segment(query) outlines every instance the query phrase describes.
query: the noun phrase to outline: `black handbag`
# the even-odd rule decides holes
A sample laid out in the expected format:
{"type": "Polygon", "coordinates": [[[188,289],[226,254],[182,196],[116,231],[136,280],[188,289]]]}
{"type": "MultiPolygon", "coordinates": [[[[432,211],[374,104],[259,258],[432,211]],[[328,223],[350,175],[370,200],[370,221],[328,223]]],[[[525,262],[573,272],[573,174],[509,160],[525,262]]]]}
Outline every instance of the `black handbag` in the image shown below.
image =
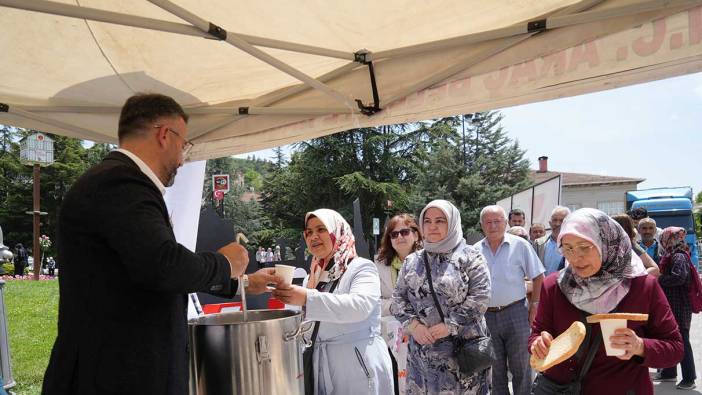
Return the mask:
{"type": "MultiPolygon", "coordinates": [[[[311,337],[311,345],[303,350],[303,369],[304,377],[305,395],[314,395],[314,373],[313,359],[314,347],[319,330],[320,321],[316,321],[314,327],[311,337]]],[[[328,292],[332,294],[334,290],[339,282],[340,278],[337,278],[332,284],[328,292]]]]}
{"type": "MultiPolygon", "coordinates": [[[[466,339],[460,336],[451,336],[454,343],[454,355],[458,362],[459,370],[462,374],[469,375],[479,372],[488,368],[493,364],[496,359],[491,337],[487,336],[480,336],[470,339],[466,339]]],[[[433,287],[433,283],[431,275],[431,270],[426,252],[424,251],[424,259],[427,276],[432,297],[442,322],[444,322],[444,315],[433,287]]]]}
{"type": "Polygon", "coordinates": [[[577,377],[574,381],[566,384],[558,384],[551,380],[542,373],[538,374],[532,386],[532,395],[580,395],[582,391],[582,381],[587,373],[602,340],[601,332],[593,330],[591,325],[586,322],[585,314],[583,311],[581,320],[586,326],[587,330],[586,337],[576,354],[577,358],[581,358],[585,347],[587,347],[591,337],[594,336],[593,341],[589,344],[589,348],[583,364],[577,377]],[[593,336],[592,332],[596,332],[593,336]]]}

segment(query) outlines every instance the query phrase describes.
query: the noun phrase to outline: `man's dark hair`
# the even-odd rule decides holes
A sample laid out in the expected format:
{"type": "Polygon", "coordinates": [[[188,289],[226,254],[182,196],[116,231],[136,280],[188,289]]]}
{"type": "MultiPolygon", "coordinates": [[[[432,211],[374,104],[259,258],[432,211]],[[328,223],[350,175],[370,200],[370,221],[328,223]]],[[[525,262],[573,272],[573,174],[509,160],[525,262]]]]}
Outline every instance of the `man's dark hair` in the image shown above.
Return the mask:
{"type": "Polygon", "coordinates": [[[173,98],[159,94],[148,94],[140,93],[128,98],[121,110],[118,129],[118,137],[120,141],[129,136],[135,135],[150,127],[158,118],[166,116],[180,116],[186,123],[188,120],[188,116],[183,109],[173,98]]]}
{"type": "Polygon", "coordinates": [[[508,220],[511,220],[511,217],[514,215],[522,216],[522,217],[526,218],[525,213],[524,211],[518,208],[511,210],[508,215],[508,220]]]}
{"type": "Polygon", "coordinates": [[[640,207],[635,209],[630,210],[629,215],[632,219],[636,220],[640,220],[649,216],[646,208],[640,207]]]}

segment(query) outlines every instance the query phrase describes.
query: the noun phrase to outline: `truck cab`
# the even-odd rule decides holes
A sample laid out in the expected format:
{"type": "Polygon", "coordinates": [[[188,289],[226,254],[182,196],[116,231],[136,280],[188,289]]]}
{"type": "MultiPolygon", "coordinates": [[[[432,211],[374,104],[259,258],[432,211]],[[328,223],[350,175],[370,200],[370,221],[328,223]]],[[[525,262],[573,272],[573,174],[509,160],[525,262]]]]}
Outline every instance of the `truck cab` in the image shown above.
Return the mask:
{"type": "Polygon", "coordinates": [[[675,226],[683,228],[687,231],[686,241],[690,249],[693,264],[700,270],[699,255],[697,245],[695,218],[693,212],[693,197],[692,188],[688,187],[679,187],[675,188],[658,188],[630,191],[626,193],[627,205],[627,210],[639,208],[644,208],[648,211],[648,215],[656,221],[657,227],[664,229],[670,226],[675,226]]]}

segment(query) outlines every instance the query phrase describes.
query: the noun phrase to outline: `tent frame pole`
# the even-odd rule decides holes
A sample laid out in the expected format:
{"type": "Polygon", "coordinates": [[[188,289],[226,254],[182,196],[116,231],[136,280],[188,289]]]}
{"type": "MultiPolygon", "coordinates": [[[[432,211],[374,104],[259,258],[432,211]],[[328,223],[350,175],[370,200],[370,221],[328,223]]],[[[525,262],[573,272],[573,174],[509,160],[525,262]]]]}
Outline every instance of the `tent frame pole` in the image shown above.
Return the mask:
{"type": "Polygon", "coordinates": [[[258,59],[283,72],[305,83],[322,92],[331,98],[345,105],[350,108],[355,108],[356,104],[348,97],[327,85],[300,71],[255,47],[239,37],[235,35],[231,35],[223,29],[205,20],[183,8],[167,0],[149,0],[151,3],[156,5],[191,24],[203,31],[218,34],[224,41],[258,59]]]}
{"type": "MultiPolygon", "coordinates": [[[[538,24],[539,29],[533,29],[533,33],[524,34],[517,36],[505,38],[492,47],[485,50],[478,55],[458,63],[428,77],[404,89],[393,96],[386,99],[385,108],[394,102],[414,92],[425,89],[482,62],[490,57],[524,41],[539,33],[541,24],[538,24]]],[[[577,13],[590,8],[604,1],[605,0],[585,0],[571,6],[556,12],[556,16],[563,14],[571,15],[571,13],[577,13]]]]}
{"type": "Polygon", "coordinates": [[[50,125],[75,132],[86,140],[115,143],[114,139],[109,137],[81,127],[58,120],[40,115],[24,110],[20,107],[5,103],[0,103],[0,112],[4,112],[50,125]]]}
{"type": "MultiPolygon", "coordinates": [[[[546,30],[571,26],[600,21],[623,16],[655,11],[667,8],[693,6],[702,4],[702,0],[650,0],[645,2],[625,5],[608,9],[588,11],[556,16],[551,16],[527,22],[518,23],[507,27],[461,36],[398,48],[375,52],[372,58],[377,59],[401,57],[420,54],[433,51],[472,44],[476,44],[488,41],[522,35],[534,32],[534,23],[545,24],[544,28],[539,30],[546,30]]],[[[588,1],[595,5],[602,1],[588,1]]]]}
{"type": "Polygon", "coordinates": [[[311,107],[309,108],[287,107],[239,107],[238,110],[239,115],[315,115],[313,116],[322,115],[327,115],[349,113],[359,113],[359,111],[355,109],[350,110],[347,108],[342,107],[336,108],[315,108],[311,107]]]}
{"type": "MultiPolygon", "coordinates": [[[[44,13],[126,26],[212,39],[216,38],[206,31],[201,30],[191,25],[115,12],[45,0],[0,0],[0,6],[44,13]]],[[[252,45],[309,54],[349,60],[354,61],[354,53],[273,39],[228,32],[228,35],[235,35],[252,45]]]]}
{"type": "MultiPolygon", "coordinates": [[[[254,99],[251,103],[251,107],[266,107],[295,95],[311,89],[310,85],[301,84],[254,99]]],[[[203,136],[227,126],[245,117],[245,115],[238,115],[230,119],[216,123],[206,129],[196,133],[191,133],[191,139],[195,139],[203,136]]],[[[322,82],[326,82],[348,73],[360,65],[354,62],[351,62],[319,77],[318,80],[322,82]]]]}

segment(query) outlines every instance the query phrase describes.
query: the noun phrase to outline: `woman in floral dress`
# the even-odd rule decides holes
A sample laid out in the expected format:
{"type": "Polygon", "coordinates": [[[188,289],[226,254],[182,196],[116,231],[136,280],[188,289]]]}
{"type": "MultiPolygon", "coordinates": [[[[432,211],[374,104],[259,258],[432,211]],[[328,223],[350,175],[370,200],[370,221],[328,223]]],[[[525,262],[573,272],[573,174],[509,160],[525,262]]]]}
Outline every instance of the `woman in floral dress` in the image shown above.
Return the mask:
{"type": "Polygon", "coordinates": [[[488,394],[490,387],[490,369],[468,375],[460,374],[455,354],[453,337],[460,336],[467,339],[488,335],[484,314],[490,297],[490,275],[484,258],[479,251],[464,242],[460,214],[454,205],[444,200],[434,200],[425,207],[420,216],[420,224],[424,238],[424,248],[408,256],[398,276],[391,307],[391,311],[410,335],[407,386],[407,394],[432,394],[451,395],[488,394]],[[425,258],[429,262],[434,288],[445,318],[442,322],[432,297],[425,268],[425,258]]]}

